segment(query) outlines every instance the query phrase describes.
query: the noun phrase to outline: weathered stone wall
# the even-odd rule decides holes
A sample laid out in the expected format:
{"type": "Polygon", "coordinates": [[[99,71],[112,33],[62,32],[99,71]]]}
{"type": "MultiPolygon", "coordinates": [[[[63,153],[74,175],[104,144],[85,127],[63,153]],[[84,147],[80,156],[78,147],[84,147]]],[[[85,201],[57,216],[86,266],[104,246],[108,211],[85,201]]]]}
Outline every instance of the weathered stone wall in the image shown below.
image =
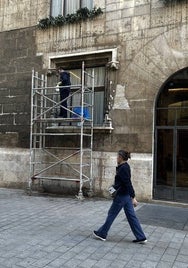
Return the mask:
{"type": "MultiPolygon", "coordinates": [[[[94,194],[98,196],[102,196],[108,198],[110,197],[108,189],[114,182],[115,173],[116,169],[117,162],[117,154],[112,152],[105,152],[93,151],[93,178],[94,194]]],[[[151,181],[152,175],[152,154],[132,154],[129,162],[131,169],[131,173],[133,184],[137,198],[145,201],[151,200],[152,196],[152,185],[151,181]]],[[[79,184],[75,181],[62,181],[58,180],[54,181],[47,180],[43,180],[42,186],[44,190],[52,193],[57,193],[61,194],[65,193],[78,194],[79,188],[79,184]]],[[[89,183],[84,183],[83,188],[84,193],[87,194],[89,187],[89,183]]],[[[59,167],[54,171],[58,174],[59,167]]],[[[64,166],[62,170],[67,169],[64,166]]],[[[63,176],[63,171],[62,171],[61,176],[63,176]]],[[[70,168],[68,167],[70,171],[71,172],[70,168]]],[[[75,174],[72,176],[75,177],[75,174]]],[[[37,182],[34,183],[37,185],[37,182]]]]}
{"type": "MultiPolygon", "coordinates": [[[[29,165],[30,153],[28,149],[12,148],[0,148],[0,187],[27,188],[29,185],[30,177],[30,166],[29,165]]],[[[116,162],[117,153],[103,152],[98,152],[96,150],[93,154],[93,173],[94,189],[95,195],[99,196],[103,196],[109,198],[108,188],[112,185],[114,181],[116,162]]],[[[136,195],[139,200],[144,200],[146,201],[152,199],[152,186],[151,182],[152,172],[152,156],[148,154],[132,154],[132,158],[129,162],[131,169],[133,185],[135,189],[136,195]]],[[[77,194],[79,189],[79,184],[75,182],[63,182],[59,181],[53,182],[43,180],[43,186],[46,191],[62,194],[63,193],[73,193],[77,194]]],[[[35,182],[33,189],[35,189],[35,184],[39,182],[35,182]]]]}
{"type": "MultiPolygon", "coordinates": [[[[137,198],[140,200],[151,200],[152,196],[152,186],[151,182],[152,174],[152,154],[132,154],[129,162],[131,169],[131,173],[133,184],[136,194],[137,198]]],[[[95,185],[95,192],[99,194],[104,196],[109,197],[108,188],[113,184],[114,180],[117,154],[115,153],[103,152],[105,153],[99,152],[94,152],[94,166],[93,173],[95,185]]]]}
{"type": "Polygon", "coordinates": [[[154,115],[155,99],[161,86],[169,76],[188,65],[188,33],[187,29],[188,7],[187,2],[175,3],[166,7],[162,1],[107,0],[93,1],[96,5],[103,8],[104,14],[91,21],[49,29],[45,31],[40,30],[35,27],[39,19],[47,17],[50,11],[50,1],[40,0],[35,1],[35,5],[31,0],[18,1],[4,0],[0,2],[0,42],[1,48],[0,55],[1,59],[0,68],[0,137],[1,147],[29,147],[29,133],[31,70],[34,66],[36,70],[46,70],[49,66],[49,56],[61,55],[98,50],[117,48],[120,68],[112,74],[112,92],[110,115],[114,129],[111,134],[98,134],[94,136],[94,147],[98,155],[94,161],[97,167],[102,167],[95,170],[95,187],[98,192],[104,192],[109,182],[108,178],[113,172],[111,167],[114,162],[115,152],[120,148],[125,148],[133,152],[134,157],[131,161],[133,173],[133,179],[139,198],[150,199],[152,195],[152,159],[154,115]]]}
{"type": "Polygon", "coordinates": [[[1,0],[0,3],[0,32],[5,31],[11,31],[15,29],[17,29],[34,26],[36,25],[39,19],[46,17],[49,15],[50,4],[50,0],[34,0],[36,1],[28,0],[21,1],[19,0],[1,0]]]}
{"type": "Polygon", "coordinates": [[[162,1],[115,1],[109,0],[100,2],[100,6],[104,9],[104,14],[96,19],[79,24],[71,25],[67,25],[61,28],[52,28],[46,31],[36,30],[36,37],[38,52],[42,53],[45,67],[49,66],[49,56],[60,55],[118,47],[118,59],[120,63],[120,68],[116,71],[115,80],[112,77],[112,94],[110,115],[112,119],[114,130],[111,135],[96,135],[97,144],[94,142],[95,150],[102,151],[115,151],[122,147],[128,148],[130,151],[140,153],[152,153],[153,125],[155,98],[160,88],[166,79],[172,74],[178,70],[187,66],[187,14],[188,7],[186,2],[172,4],[166,7],[162,1]]]}
{"type": "MultiPolygon", "coordinates": [[[[111,102],[110,116],[112,117],[114,130],[111,135],[97,135],[97,146],[95,145],[95,150],[107,151],[116,150],[123,146],[134,152],[147,153],[152,153],[153,117],[153,112],[155,97],[163,82],[173,73],[179,69],[187,66],[187,52],[186,20],[187,4],[183,3],[165,6],[162,1],[154,1],[150,2],[129,0],[125,1],[96,1],[95,3],[104,10],[104,14],[91,21],[49,29],[45,31],[34,28],[26,28],[22,30],[6,31],[8,30],[37,24],[38,19],[46,17],[50,11],[50,1],[44,1],[40,0],[33,6],[31,1],[23,1],[22,5],[17,3],[13,5],[12,1],[5,1],[1,3],[2,30],[1,37],[1,72],[1,78],[0,82],[2,99],[1,110],[3,115],[1,119],[1,132],[18,132],[18,125],[24,126],[29,120],[29,98],[28,91],[24,92],[22,88],[30,88],[30,72],[33,66],[40,71],[49,67],[49,56],[75,53],[118,47],[118,59],[120,63],[120,69],[116,71],[116,80],[112,80],[114,90],[111,102]],[[16,14],[20,14],[20,19],[15,19],[16,14]],[[16,105],[15,100],[21,103],[16,105]],[[5,105],[7,100],[10,105],[5,105]],[[41,54],[41,58],[35,56],[41,54]],[[26,15],[29,19],[25,20],[26,15]]],[[[26,135],[22,133],[18,137],[26,135]]]]}
{"type": "Polygon", "coordinates": [[[31,72],[32,68],[41,69],[42,67],[42,62],[41,57],[36,56],[35,35],[35,29],[31,28],[2,32],[0,34],[0,45],[1,49],[0,54],[1,59],[0,70],[0,142],[0,147],[29,147],[30,115],[30,107],[31,99],[30,101],[31,85],[31,72]],[[14,137],[14,141],[10,142],[6,137],[10,131],[14,137]]]}
{"type": "Polygon", "coordinates": [[[24,149],[16,148],[18,149],[12,148],[0,148],[0,187],[9,187],[24,188],[28,187],[29,179],[29,151],[28,149],[24,149]]]}

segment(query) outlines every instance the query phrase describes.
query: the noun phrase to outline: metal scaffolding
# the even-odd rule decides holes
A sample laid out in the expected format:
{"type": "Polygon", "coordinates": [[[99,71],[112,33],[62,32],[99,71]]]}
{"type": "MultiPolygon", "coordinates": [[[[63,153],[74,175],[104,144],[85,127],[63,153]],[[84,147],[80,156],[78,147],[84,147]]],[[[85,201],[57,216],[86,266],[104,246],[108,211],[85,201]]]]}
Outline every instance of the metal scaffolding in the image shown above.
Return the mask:
{"type": "Polygon", "coordinates": [[[93,117],[94,95],[94,69],[90,75],[85,70],[83,61],[80,81],[82,82],[78,85],[71,85],[71,90],[69,95],[66,99],[68,104],[66,108],[59,99],[59,93],[56,86],[52,87],[47,86],[47,75],[39,75],[38,72],[32,71],[31,109],[30,145],[30,169],[29,188],[32,192],[32,185],[37,178],[41,184],[46,180],[57,180],[66,181],[79,184],[79,191],[77,197],[79,199],[83,199],[83,187],[89,188],[89,192],[92,193],[93,189],[92,159],[93,137],[93,117]],[[67,110],[68,116],[67,118],[58,117],[57,114],[60,106],[67,110]]]}

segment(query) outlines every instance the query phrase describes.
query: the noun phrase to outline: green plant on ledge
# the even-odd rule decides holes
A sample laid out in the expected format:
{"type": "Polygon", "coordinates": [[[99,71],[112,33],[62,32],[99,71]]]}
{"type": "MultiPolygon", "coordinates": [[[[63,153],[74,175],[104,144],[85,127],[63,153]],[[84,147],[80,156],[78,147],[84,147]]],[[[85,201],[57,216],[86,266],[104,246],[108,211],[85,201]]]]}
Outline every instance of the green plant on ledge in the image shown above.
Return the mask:
{"type": "Polygon", "coordinates": [[[49,16],[48,18],[42,19],[38,22],[38,28],[43,30],[48,28],[51,27],[55,27],[62,26],[66,24],[76,23],[82,21],[89,19],[92,19],[97,16],[101,14],[103,14],[103,12],[101,8],[97,8],[95,7],[91,10],[90,10],[86,7],[82,8],[80,8],[80,9],[75,12],[77,13],[71,14],[67,14],[66,16],[58,15],[57,17],[49,16]]]}
{"type": "Polygon", "coordinates": [[[186,0],[160,0],[167,6],[174,5],[175,4],[186,3],[186,0]]]}

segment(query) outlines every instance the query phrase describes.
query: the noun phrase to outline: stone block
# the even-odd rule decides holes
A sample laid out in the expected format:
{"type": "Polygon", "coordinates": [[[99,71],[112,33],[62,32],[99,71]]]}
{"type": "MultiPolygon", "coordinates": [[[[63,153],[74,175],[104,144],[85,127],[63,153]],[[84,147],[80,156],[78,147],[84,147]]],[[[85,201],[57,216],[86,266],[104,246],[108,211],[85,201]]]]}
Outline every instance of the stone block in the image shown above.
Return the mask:
{"type": "Polygon", "coordinates": [[[129,17],[122,19],[122,32],[131,32],[132,19],[129,17]]]}
{"type": "Polygon", "coordinates": [[[8,88],[0,88],[0,95],[1,99],[3,97],[9,96],[10,94],[10,89],[8,88]]]}
{"type": "Polygon", "coordinates": [[[4,186],[9,187],[13,187],[17,186],[18,187],[22,187],[27,184],[28,179],[29,175],[29,150],[20,149],[0,148],[0,153],[1,157],[0,164],[0,175],[1,173],[0,179],[0,183],[1,187],[4,186]]]}
{"type": "Polygon", "coordinates": [[[110,3],[107,4],[109,5],[106,5],[106,12],[112,11],[120,9],[120,1],[114,1],[110,3]]]}
{"type": "Polygon", "coordinates": [[[119,20],[121,19],[121,15],[122,11],[120,10],[113,9],[111,12],[107,12],[106,15],[106,21],[119,20]]]}
{"type": "Polygon", "coordinates": [[[163,8],[165,7],[156,8],[152,9],[151,12],[151,27],[153,28],[160,27],[164,27],[165,25],[169,25],[173,24],[173,25],[181,22],[182,18],[182,10],[181,6],[178,6],[178,5],[174,8],[169,7],[163,8]],[[170,12],[167,12],[168,11],[170,12]]]}
{"type": "Polygon", "coordinates": [[[7,103],[6,105],[3,105],[3,110],[1,111],[5,114],[10,114],[15,112],[15,104],[12,103],[12,104],[7,103]]]}
{"type": "MultiPolygon", "coordinates": [[[[5,147],[3,148],[12,147],[17,147],[18,145],[18,133],[14,132],[16,133],[12,132],[13,133],[8,132],[10,133],[0,133],[0,147],[5,147]]],[[[3,157],[1,153],[1,159],[2,161],[2,157],[3,157]]]]}
{"type": "Polygon", "coordinates": [[[106,24],[106,34],[118,33],[122,32],[122,28],[121,21],[119,20],[110,20],[112,21],[107,21],[106,24]]]}
{"type": "Polygon", "coordinates": [[[24,48],[26,49],[23,48],[21,49],[19,49],[15,51],[15,57],[18,58],[26,58],[28,55],[28,48],[24,48]]]}
{"type": "Polygon", "coordinates": [[[134,8],[132,7],[130,8],[126,8],[122,10],[122,18],[128,17],[132,17],[134,14],[134,8]]]}
{"type": "Polygon", "coordinates": [[[135,7],[138,6],[140,6],[150,4],[150,1],[148,0],[135,0],[135,7]]]}
{"type": "Polygon", "coordinates": [[[132,30],[135,31],[146,29],[150,27],[150,17],[147,13],[147,15],[143,15],[134,17],[132,19],[132,30]]]}
{"type": "Polygon", "coordinates": [[[138,200],[150,200],[152,197],[152,155],[150,154],[132,154],[132,157],[130,161],[129,162],[132,169],[132,180],[138,200]]]}
{"type": "Polygon", "coordinates": [[[124,1],[123,5],[123,9],[129,8],[133,8],[135,5],[134,0],[126,0],[128,1],[124,1]]]}
{"type": "Polygon", "coordinates": [[[150,14],[150,4],[142,5],[144,4],[136,6],[135,5],[134,12],[134,16],[138,16],[150,14]]]}
{"type": "Polygon", "coordinates": [[[2,114],[0,117],[0,125],[5,125],[5,124],[9,125],[13,124],[14,116],[10,114],[2,114]]]}
{"type": "Polygon", "coordinates": [[[15,124],[18,125],[27,126],[25,125],[29,126],[30,124],[30,114],[25,114],[23,117],[23,114],[16,114],[15,117],[15,124]]]}

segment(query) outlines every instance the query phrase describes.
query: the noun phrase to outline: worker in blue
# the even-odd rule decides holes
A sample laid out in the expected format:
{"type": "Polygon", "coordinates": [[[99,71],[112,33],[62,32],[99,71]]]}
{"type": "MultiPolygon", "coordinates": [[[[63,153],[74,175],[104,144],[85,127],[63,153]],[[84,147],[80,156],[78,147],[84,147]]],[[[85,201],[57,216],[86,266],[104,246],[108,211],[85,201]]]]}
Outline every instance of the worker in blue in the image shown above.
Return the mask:
{"type": "Polygon", "coordinates": [[[58,84],[60,91],[60,101],[61,103],[59,117],[67,118],[67,99],[69,95],[70,91],[70,87],[71,83],[70,78],[70,74],[69,72],[64,70],[63,67],[59,67],[58,71],[60,80],[58,84]]]}
{"type": "Polygon", "coordinates": [[[143,244],[147,242],[147,240],[139,221],[135,213],[134,207],[137,206],[137,201],[135,197],[135,192],[131,180],[131,172],[130,167],[127,161],[131,157],[129,152],[122,150],[120,150],[117,155],[117,165],[115,179],[114,184],[109,190],[113,197],[113,201],[108,213],[105,223],[96,231],[93,232],[93,235],[97,238],[103,241],[107,239],[108,232],[113,222],[123,207],[127,219],[135,238],[132,242],[139,243],[143,244]]]}

